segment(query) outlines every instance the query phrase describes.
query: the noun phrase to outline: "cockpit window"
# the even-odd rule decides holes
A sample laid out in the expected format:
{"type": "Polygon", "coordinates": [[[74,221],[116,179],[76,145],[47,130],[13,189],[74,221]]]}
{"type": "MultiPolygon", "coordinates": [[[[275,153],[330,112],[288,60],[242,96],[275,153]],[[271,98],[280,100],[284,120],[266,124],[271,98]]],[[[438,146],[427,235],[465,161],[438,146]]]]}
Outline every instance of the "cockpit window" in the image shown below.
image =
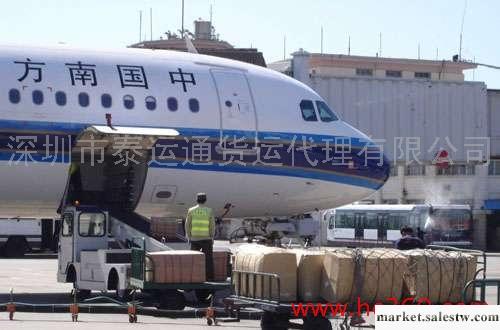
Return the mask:
{"type": "Polygon", "coordinates": [[[331,110],[325,102],[321,101],[316,101],[316,103],[320,119],[324,122],[328,122],[337,121],[338,119],[337,115],[331,110]]]}
{"type": "Polygon", "coordinates": [[[313,102],[310,100],[302,100],[300,104],[301,111],[303,119],[306,121],[318,121],[317,118],[313,102]]]}

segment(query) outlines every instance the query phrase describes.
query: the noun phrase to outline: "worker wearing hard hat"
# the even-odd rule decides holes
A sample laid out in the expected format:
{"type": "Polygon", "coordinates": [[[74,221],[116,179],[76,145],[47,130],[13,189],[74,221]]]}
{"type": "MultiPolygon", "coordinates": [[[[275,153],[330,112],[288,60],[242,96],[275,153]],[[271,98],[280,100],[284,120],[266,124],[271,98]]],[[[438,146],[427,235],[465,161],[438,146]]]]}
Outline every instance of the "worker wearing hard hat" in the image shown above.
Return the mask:
{"type": "Polygon", "coordinates": [[[212,209],[205,206],[207,199],[206,193],[197,193],[197,204],[189,209],[187,215],[185,225],[185,232],[191,246],[191,250],[200,251],[205,254],[206,262],[206,277],[209,281],[213,279],[213,241],[215,233],[215,223],[212,209]]]}

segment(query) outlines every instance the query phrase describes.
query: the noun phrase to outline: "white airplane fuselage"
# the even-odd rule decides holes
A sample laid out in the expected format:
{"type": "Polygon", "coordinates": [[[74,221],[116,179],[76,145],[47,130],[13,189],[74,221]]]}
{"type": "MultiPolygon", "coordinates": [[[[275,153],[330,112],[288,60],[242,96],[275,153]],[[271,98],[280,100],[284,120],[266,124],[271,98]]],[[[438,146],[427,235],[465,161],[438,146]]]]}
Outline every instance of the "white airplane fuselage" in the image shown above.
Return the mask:
{"type": "Polygon", "coordinates": [[[69,147],[86,127],[93,125],[107,125],[106,114],[110,115],[112,126],[176,129],[179,136],[159,140],[152,159],[148,166],[143,190],[137,205],[137,211],[145,215],[168,216],[182,216],[193,203],[197,192],[207,192],[209,206],[219,215],[227,202],[232,205],[230,217],[243,217],[296,214],[307,210],[332,208],[364,198],[382,186],[388,177],[389,165],[383,155],[376,160],[372,152],[378,149],[365,135],[341,120],[323,121],[317,101],[323,101],[318,94],[300,82],[274,71],[240,62],[207,56],[177,52],[127,49],[122,51],[93,51],[62,48],[35,48],[7,46],[0,48],[0,180],[0,216],[54,216],[66,188],[70,163],[69,147]],[[313,104],[316,120],[305,120],[300,103],[313,104]],[[363,154],[363,149],[372,151],[370,155],[363,154]],[[337,149],[339,144],[349,145],[337,149]]]}

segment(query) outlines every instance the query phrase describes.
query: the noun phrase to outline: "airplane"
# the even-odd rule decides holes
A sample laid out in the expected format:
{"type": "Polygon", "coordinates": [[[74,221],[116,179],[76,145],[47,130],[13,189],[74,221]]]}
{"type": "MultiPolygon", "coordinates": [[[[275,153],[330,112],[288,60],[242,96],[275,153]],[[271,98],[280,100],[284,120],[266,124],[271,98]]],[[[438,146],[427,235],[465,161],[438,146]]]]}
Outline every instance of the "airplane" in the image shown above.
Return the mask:
{"type": "Polygon", "coordinates": [[[389,177],[389,162],[380,149],[370,138],[341,119],[314,90],[295,79],[265,68],[233,60],[175,51],[135,49],[111,50],[89,50],[66,47],[33,47],[8,45],[0,47],[0,174],[0,215],[4,217],[53,217],[62,201],[101,204],[106,203],[136,211],[143,215],[182,217],[195,202],[196,192],[206,192],[209,205],[219,214],[227,210],[232,218],[298,214],[307,210],[332,208],[360,200],[380,188],[389,177]]]}

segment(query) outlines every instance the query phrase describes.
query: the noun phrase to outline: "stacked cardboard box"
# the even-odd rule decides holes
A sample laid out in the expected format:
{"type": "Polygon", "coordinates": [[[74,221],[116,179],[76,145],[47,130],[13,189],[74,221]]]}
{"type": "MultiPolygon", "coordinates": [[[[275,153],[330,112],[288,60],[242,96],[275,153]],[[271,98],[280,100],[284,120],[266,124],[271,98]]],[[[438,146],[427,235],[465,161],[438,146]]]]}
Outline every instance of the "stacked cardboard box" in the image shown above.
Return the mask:
{"type": "MultiPolygon", "coordinates": [[[[421,299],[428,299],[432,304],[451,303],[455,303],[462,302],[462,291],[468,281],[474,279],[477,263],[476,257],[472,255],[458,252],[447,252],[436,250],[411,250],[405,252],[409,259],[409,269],[405,276],[405,296],[411,296],[418,300],[421,299]]],[[[472,288],[467,294],[465,303],[472,301],[472,288]]]]}
{"type": "Polygon", "coordinates": [[[153,236],[159,239],[163,237],[169,238],[176,237],[180,221],[176,219],[172,219],[156,217],[151,217],[150,224],[151,222],[151,232],[153,236]]]}
{"type": "Polygon", "coordinates": [[[200,283],[205,282],[206,278],[205,271],[205,256],[203,253],[195,251],[187,251],[175,250],[173,251],[152,252],[146,254],[146,280],[158,283],[200,283]]]}
{"type": "Polygon", "coordinates": [[[226,281],[228,277],[228,268],[229,258],[230,252],[227,250],[214,250],[213,253],[213,262],[214,276],[213,280],[216,281],[226,281]]]}

